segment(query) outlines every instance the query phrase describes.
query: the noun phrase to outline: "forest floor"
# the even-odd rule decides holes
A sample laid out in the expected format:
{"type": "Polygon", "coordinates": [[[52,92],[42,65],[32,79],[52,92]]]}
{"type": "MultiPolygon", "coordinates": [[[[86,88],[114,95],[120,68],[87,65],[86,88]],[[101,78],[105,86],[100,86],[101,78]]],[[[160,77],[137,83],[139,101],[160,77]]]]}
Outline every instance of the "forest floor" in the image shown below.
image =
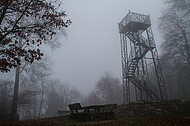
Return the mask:
{"type": "Polygon", "coordinates": [[[176,100],[164,100],[166,101],[162,101],[140,102],[130,102],[132,103],[118,105],[118,106],[115,112],[116,116],[116,118],[112,120],[104,120],[96,119],[92,121],[72,120],[68,118],[70,116],[64,116],[48,118],[39,119],[14,122],[0,122],[0,126],[190,126],[190,101],[176,100]]]}
{"type": "Polygon", "coordinates": [[[1,126],[190,126],[190,115],[188,116],[175,116],[171,117],[167,116],[163,117],[120,117],[113,120],[101,120],[103,121],[98,120],[89,122],[85,121],[81,121],[73,120],[68,119],[68,117],[61,117],[47,118],[35,120],[31,120],[14,122],[0,123],[1,126]]]}

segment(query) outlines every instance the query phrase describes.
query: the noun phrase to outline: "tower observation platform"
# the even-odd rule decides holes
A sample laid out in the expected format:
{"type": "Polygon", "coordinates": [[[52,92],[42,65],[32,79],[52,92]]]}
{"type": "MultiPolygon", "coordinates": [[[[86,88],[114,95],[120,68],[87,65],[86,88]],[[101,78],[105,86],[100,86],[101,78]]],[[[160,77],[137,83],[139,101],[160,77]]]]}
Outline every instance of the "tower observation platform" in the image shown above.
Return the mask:
{"type": "Polygon", "coordinates": [[[128,31],[137,32],[138,30],[142,30],[142,31],[146,30],[150,25],[151,27],[151,23],[150,16],[145,15],[132,12],[129,12],[123,19],[119,24],[119,32],[124,34],[125,33],[128,31]]]}
{"type": "Polygon", "coordinates": [[[161,68],[157,50],[151,27],[151,23],[150,16],[148,15],[140,14],[132,12],[129,12],[122,20],[118,25],[119,26],[119,30],[121,43],[121,53],[122,65],[123,87],[123,94],[124,102],[131,102],[132,92],[135,92],[136,100],[152,100],[167,99],[167,95],[164,80],[162,73],[162,69],[161,68]],[[147,61],[147,56],[149,56],[152,61],[156,78],[156,85],[154,80],[152,83],[148,73],[150,70],[150,68],[148,68],[147,61]],[[131,86],[135,87],[135,91],[132,91],[131,86]]]}

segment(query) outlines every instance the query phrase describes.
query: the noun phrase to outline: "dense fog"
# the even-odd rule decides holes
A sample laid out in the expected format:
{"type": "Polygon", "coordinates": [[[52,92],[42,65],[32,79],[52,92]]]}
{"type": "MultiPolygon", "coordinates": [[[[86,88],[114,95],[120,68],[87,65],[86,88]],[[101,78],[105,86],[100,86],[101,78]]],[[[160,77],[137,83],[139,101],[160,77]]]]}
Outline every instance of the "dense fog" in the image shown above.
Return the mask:
{"type": "MultiPolygon", "coordinates": [[[[69,110],[68,105],[72,103],[80,102],[81,105],[104,104],[121,104],[124,102],[123,97],[123,84],[121,50],[120,36],[118,28],[118,24],[126,15],[130,11],[146,15],[150,15],[151,25],[158,53],[166,88],[168,99],[177,99],[190,100],[190,77],[190,33],[189,29],[190,25],[190,10],[188,1],[181,2],[172,0],[163,0],[155,1],[145,0],[141,1],[137,0],[103,0],[80,0],[76,1],[72,0],[64,0],[48,3],[49,1],[33,3],[33,1],[26,3],[21,0],[20,3],[13,0],[6,3],[0,2],[0,43],[1,66],[0,81],[0,115],[1,119],[10,118],[11,113],[15,113],[13,121],[18,114],[20,120],[33,119],[57,116],[57,110],[69,110]],[[44,10],[35,9],[39,7],[44,10]],[[6,12],[7,8],[11,12],[6,12]]],[[[154,71],[154,65],[148,68],[150,81],[155,84],[157,80],[154,71]]],[[[136,101],[135,92],[135,87],[131,87],[131,101],[136,101]]]]}

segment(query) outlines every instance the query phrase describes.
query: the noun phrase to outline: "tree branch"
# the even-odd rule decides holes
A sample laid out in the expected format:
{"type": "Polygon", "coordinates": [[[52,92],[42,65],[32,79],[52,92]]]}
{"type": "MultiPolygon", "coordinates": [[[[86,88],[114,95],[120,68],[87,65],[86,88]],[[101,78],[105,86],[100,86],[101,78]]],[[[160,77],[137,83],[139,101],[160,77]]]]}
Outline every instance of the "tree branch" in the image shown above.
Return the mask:
{"type": "Polygon", "coordinates": [[[26,7],[22,14],[21,15],[16,21],[13,27],[13,28],[0,38],[0,42],[9,34],[14,30],[16,26],[23,16],[27,10],[30,5],[32,1],[27,5],[29,6],[26,6],[26,7]]]}
{"type": "Polygon", "coordinates": [[[5,7],[3,7],[3,11],[0,17],[0,25],[2,22],[6,13],[6,12],[8,8],[8,7],[12,3],[12,1],[7,1],[7,3],[4,4],[5,5],[5,7]],[[8,3],[9,2],[9,3],[8,3]]]}

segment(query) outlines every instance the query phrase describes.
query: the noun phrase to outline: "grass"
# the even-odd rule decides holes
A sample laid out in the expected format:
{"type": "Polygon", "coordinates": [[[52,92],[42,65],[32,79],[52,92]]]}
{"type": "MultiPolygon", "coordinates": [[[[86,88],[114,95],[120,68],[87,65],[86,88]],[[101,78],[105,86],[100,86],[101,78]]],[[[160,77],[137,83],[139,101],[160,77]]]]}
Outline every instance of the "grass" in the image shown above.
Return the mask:
{"type": "Polygon", "coordinates": [[[92,121],[83,121],[71,120],[67,118],[69,117],[61,117],[47,118],[35,120],[31,120],[14,122],[8,122],[0,123],[0,126],[55,126],[53,125],[58,126],[190,126],[190,116],[177,116],[175,117],[121,117],[114,120],[92,121]]]}

